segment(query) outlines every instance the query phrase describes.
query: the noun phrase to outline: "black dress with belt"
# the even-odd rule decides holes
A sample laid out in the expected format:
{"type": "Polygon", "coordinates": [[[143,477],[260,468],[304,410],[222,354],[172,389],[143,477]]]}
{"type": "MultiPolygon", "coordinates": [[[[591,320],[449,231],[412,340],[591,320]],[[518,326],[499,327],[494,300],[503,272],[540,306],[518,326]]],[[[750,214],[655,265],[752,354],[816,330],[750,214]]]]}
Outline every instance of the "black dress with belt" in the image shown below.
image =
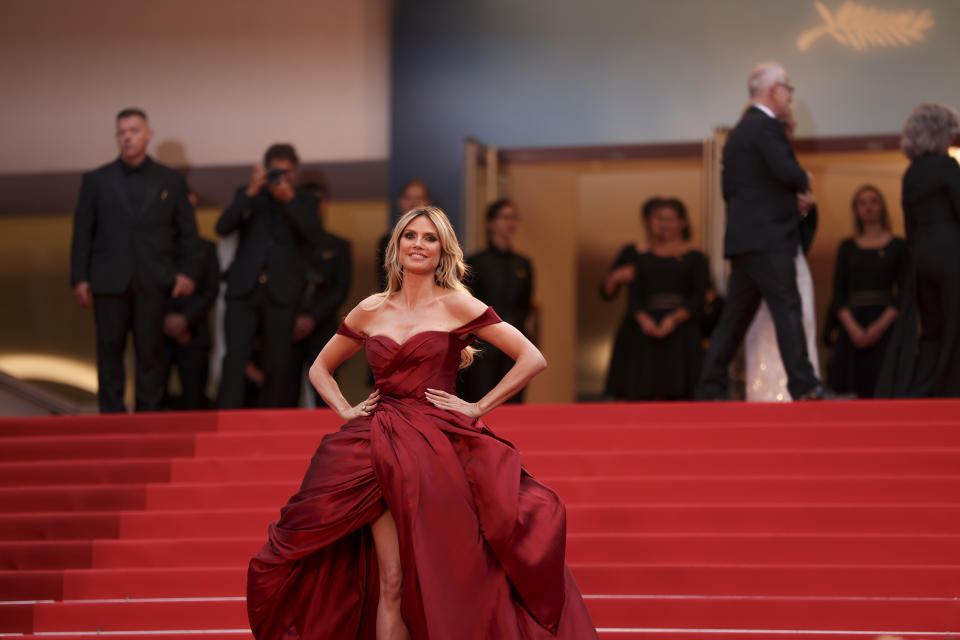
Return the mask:
{"type": "Polygon", "coordinates": [[[898,326],[887,352],[876,393],[877,397],[960,397],[960,165],[949,155],[927,154],[913,161],[903,177],[902,200],[909,253],[898,326]]]}
{"type": "MultiPolygon", "coordinates": [[[[694,250],[677,257],[660,257],[651,252],[638,253],[634,259],[635,277],[631,284],[628,311],[615,342],[607,384],[607,394],[627,400],[667,400],[692,398],[700,372],[703,355],[699,318],[704,308],[704,300],[709,281],[707,260],[703,253],[694,250]],[[662,338],[654,338],[643,333],[635,319],[635,314],[642,310],[658,322],[669,313],[681,308],[686,309],[694,316],[687,321],[679,323],[671,334],[662,338]]],[[[622,257],[629,257],[628,249],[623,250],[622,257]]]]}
{"type": "Polygon", "coordinates": [[[897,307],[907,245],[903,239],[894,237],[883,248],[863,249],[852,238],[846,239],[839,247],[834,269],[833,294],[825,330],[828,341],[836,331],[836,342],[828,367],[828,381],[831,388],[838,392],[853,393],[862,398],[873,398],[878,375],[893,328],[889,328],[879,341],[863,350],[856,348],[837,316],[840,309],[848,308],[859,326],[865,328],[878,319],[889,306],[897,307]]]}

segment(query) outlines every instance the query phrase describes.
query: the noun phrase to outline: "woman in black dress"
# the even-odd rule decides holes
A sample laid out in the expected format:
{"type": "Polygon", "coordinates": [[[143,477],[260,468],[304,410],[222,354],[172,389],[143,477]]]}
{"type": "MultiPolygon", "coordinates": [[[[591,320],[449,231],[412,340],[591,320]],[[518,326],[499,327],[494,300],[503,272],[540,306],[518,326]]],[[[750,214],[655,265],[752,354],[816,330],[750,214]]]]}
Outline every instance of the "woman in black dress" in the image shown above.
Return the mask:
{"type": "MultiPolygon", "coordinates": [[[[532,311],[533,265],[529,258],[514,251],[513,241],[519,218],[516,208],[509,199],[500,199],[489,205],[486,215],[488,248],[467,258],[468,271],[464,281],[475,297],[492,307],[502,320],[515,327],[528,338],[527,323],[532,311]]],[[[479,353],[472,366],[461,371],[457,385],[458,395],[471,402],[478,401],[493,388],[513,365],[515,361],[494,346],[478,341],[479,353]]],[[[505,403],[523,403],[525,389],[521,389],[505,403]]]]}
{"type": "Polygon", "coordinates": [[[825,328],[825,341],[835,345],[828,367],[829,386],[837,392],[854,393],[861,398],[872,398],[893,323],[898,315],[897,302],[906,248],[905,242],[891,233],[887,208],[884,197],[876,187],[864,184],[855,192],[852,203],[855,235],[843,241],[839,247],[834,270],[833,295],[825,328]]]}
{"type": "Polygon", "coordinates": [[[877,394],[907,397],[960,397],[960,166],[948,153],[949,146],[960,125],[957,113],[952,108],[935,104],[921,104],[913,110],[905,125],[902,142],[903,151],[912,161],[903,178],[902,200],[909,257],[900,310],[901,321],[884,363],[877,394]]]}
{"type": "Polygon", "coordinates": [[[632,244],[622,250],[603,285],[604,295],[611,298],[622,284],[630,284],[630,297],[626,314],[617,332],[606,385],[606,394],[625,400],[667,400],[692,398],[700,370],[703,352],[699,319],[704,307],[709,278],[706,256],[689,245],[690,233],[686,208],[679,199],[653,198],[643,205],[642,214],[649,241],[649,250],[641,252],[632,244]]]}

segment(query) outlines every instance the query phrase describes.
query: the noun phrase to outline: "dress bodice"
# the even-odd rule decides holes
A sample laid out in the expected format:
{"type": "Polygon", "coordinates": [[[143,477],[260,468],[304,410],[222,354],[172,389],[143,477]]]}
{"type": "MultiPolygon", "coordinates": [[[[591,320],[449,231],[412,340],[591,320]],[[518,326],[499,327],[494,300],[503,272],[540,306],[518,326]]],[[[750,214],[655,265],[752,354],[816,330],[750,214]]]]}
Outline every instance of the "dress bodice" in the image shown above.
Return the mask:
{"type": "MultiPolygon", "coordinates": [[[[833,306],[836,311],[845,307],[852,309],[872,308],[868,323],[876,319],[885,307],[895,305],[898,293],[906,251],[906,244],[903,239],[894,237],[884,247],[865,249],[860,247],[853,238],[846,239],[839,248],[835,265],[833,306]]],[[[864,320],[857,317],[859,323],[864,320]]]]}
{"type": "Polygon", "coordinates": [[[338,330],[339,334],[365,343],[366,357],[376,380],[375,385],[383,396],[397,398],[423,398],[426,389],[430,388],[455,393],[457,373],[460,365],[461,351],[475,340],[475,332],[481,328],[502,321],[493,309],[489,306],[481,315],[464,325],[449,331],[429,330],[416,333],[400,343],[384,335],[363,336],[342,322],[338,330]]]}

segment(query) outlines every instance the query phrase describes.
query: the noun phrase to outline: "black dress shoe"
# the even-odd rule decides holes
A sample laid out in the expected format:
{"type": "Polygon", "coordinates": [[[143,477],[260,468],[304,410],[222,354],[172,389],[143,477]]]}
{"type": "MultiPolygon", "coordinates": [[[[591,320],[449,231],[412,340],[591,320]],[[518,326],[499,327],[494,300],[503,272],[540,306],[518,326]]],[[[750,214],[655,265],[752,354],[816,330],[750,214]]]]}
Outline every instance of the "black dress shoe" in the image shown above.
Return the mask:
{"type": "Polygon", "coordinates": [[[850,400],[855,399],[855,394],[844,394],[838,393],[830,389],[818,384],[807,392],[795,400],[801,401],[827,401],[850,400]]]}

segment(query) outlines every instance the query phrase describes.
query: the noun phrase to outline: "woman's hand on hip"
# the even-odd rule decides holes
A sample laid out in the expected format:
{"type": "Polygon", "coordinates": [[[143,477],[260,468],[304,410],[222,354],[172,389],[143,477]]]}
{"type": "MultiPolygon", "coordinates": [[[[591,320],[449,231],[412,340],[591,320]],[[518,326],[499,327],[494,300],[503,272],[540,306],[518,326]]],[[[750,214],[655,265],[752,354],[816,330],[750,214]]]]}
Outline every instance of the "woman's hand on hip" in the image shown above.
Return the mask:
{"type": "Polygon", "coordinates": [[[482,414],[478,403],[470,403],[454,395],[441,390],[431,389],[427,389],[425,396],[428,401],[436,407],[445,410],[456,411],[463,414],[472,419],[479,418],[482,414]]]}
{"type": "Polygon", "coordinates": [[[349,408],[340,414],[341,419],[347,422],[360,417],[364,417],[372,415],[378,404],[380,397],[379,390],[374,390],[364,401],[357,405],[349,408]]]}

